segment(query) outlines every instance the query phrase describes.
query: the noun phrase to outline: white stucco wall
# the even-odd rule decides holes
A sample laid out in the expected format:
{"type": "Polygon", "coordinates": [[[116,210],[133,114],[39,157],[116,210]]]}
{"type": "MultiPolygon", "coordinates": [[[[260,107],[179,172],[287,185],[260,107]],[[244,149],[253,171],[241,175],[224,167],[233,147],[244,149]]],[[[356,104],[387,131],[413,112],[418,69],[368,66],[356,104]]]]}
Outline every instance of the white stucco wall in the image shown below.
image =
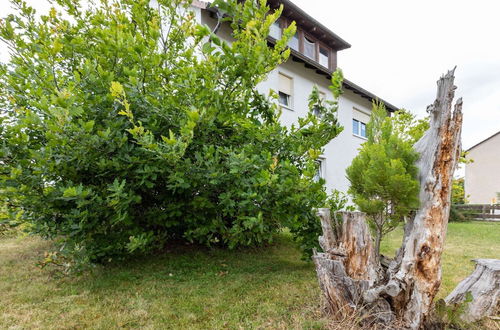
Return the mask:
{"type": "MultiPolygon", "coordinates": [[[[323,174],[326,181],[326,186],[328,194],[333,189],[337,189],[341,191],[346,192],[349,186],[348,181],[345,176],[345,170],[350,164],[353,158],[357,155],[359,146],[366,140],[353,134],[352,129],[353,110],[356,109],[363,112],[368,118],[371,111],[371,103],[367,100],[355,94],[348,90],[344,90],[344,93],[339,100],[339,105],[338,116],[339,122],[344,128],[340,135],[330,142],[325,148],[323,153],[324,159],[324,169],[323,174]]],[[[261,92],[267,94],[271,88],[277,91],[278,81],[278,75],[280,72],[293,78],[293,105],[292,109],[282,108],[282,112],[281,121],[287,126],[297,122],[299,117],[304,117],[309,110],[308,105],[308,98],[315,84],[318,89],[325,94],[328,100],[333,100],[333,96],[329,90],[330,82],[325,76],[318,74],[314,70],[306,68],[302,63],[293,62],[291,59],[269,75],[267,80],[259,85],[258,88],[261,92]]]]}
{"type": "Polygon", "coordinates": [[[500,134],[498,134],[469,150],[468,158],[473,160],[473,162],[465,165],[465,193],[468,195],[469,203],[476,204],[490,204],[496,197],[496,193],[500,191],[500,134]]]}
{"type": "Polygon", "coordinates": [[[351,164],[353,158],[358,154],[358,150],[361,145],[366,139],[354,135],[352,129],[353,109],[359,110],[367,114],[371,114],[371,102],[345,89],[339,101],[339,110],[338,114],[340,123],[344,128],[343,132],[336,138],[329,143],[326,147],[325,155],[327,156],[328,170],[326,178],[327,182],[327,192],[331,189],[337,189],[341,191],[346,192],[349,186],[348,180],[346,179],[345,172],[346,168],[351,164]]]}
{"type": "MultiPolygon", "coordinates": [[[[346,192],[349,186],[345,174],[345,170],[350,164],[352,160],[358,153],[358,149],[365,139],[354,135],[352,129],[353,109],[359,110],[368,119],[371,112],[371,102],[348,90],[344,90],[344,93],[339,100],[339,107],[338,116],[339,122],[344,128],[341,134],[325,146],[323,154],[323,176],[326,181],[326,188],[328,193],[335,189],[346,192]]],[[[329,88],[331,82],[323,75],[318,74],[315,70],[306,68],[303,63],[294,62],[290,59],[268,75],[267,80],[259,84],[258,88],[260,92],[267,95],[271,88],[277,92],[279,75],[280,72],[293,79],[292,109],[282,108],[281,122],[288,127],[297,122],[299,117],[304,117],[308,111],[308,98],[315,84],[319,90],[325,94],[328,100],[334,100],[329,88]]],[[[228,25],[224,23],[218,31],[217,35],[227,41],[231,41],[231,31],[228,25]]],[[[206,24],[213,29],[216,24],[215,19],[210,17],[208,12],[202,10],[200,15],[202,24],[206,24]]]]}

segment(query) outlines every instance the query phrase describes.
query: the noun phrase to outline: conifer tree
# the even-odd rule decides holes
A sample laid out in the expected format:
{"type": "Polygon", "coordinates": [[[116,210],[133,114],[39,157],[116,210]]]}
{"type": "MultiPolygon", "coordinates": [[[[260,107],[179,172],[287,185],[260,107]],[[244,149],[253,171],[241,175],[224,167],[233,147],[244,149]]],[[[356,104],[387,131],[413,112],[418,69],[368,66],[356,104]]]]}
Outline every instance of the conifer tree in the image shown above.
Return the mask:
{"type": "Polygon", "coordinates": [[[399,223],[414,209],[418,208],[419,202],[418,196],[419,188],[417,177],[418,171],[415,165],[418,155],[413,149],[411,142],[403,138],[401,130],[396,129],[392,118],[387,116],[387,111],[383,103],[374,103],[370,121],[367,126],[367,142],[363,144],[357,157],[354,158],[351,165],[346,171],[348,179],[351,185],[349,190],[354,202],[362,212],[366,213],[371,225],[375,232],[375,241],[377,257],[380,255],[380,243],[383,236],[396,228],[399,223]]]}

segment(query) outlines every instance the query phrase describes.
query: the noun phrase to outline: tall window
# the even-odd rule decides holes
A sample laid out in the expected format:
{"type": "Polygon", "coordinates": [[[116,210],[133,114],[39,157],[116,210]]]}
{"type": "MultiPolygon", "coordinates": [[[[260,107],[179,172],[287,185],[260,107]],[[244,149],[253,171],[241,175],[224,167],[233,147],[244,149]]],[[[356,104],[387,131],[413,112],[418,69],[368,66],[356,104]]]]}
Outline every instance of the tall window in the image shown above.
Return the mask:
{"type": "Polygon", "coordinates": [[[294,50],[299,51],[299,38],[298,33],[295,33],[295,34],[290,40],[288,44],[289,47],[294,50]]]}
{"type": "Polygon", "coordinates": [[[292,108],[293,83],[293,82],[292,78],[285,75],[281,73],[279,73],[279,84],[278,89],[279,99],[279,103],[284,106],[288,108],[292,108]]]}
{"type": "Polygon", "coordinates": [[[366,123],[368,123],[370,119],[370,113],[367,111],[363,111],[359,109],[355,108],[353,108],[353,134],[356,136],[366,138],[367,136],[366,127],[366,123]]]}
{"type": "Polygon", "coordinates": [[[325,48],[320,46],[319,51],[319,63],[323,66],[327,68],[329,68],[329,50],[325,48]]]}
{"type": "Polygon", "coordinates": [[[324,159],[319,159],[316,161],[317,165],[317,169],[315,175],[313,179],[316,183],[317,182],[321,179],[324,179],[325,161],[324,159]]]}
{"type": "Polygon", "coordinates": [[[304,55],[312,59],[316,59],[316,45],[314,41],[307,37],[304,37],[304,55]]]}
{"type": "Polygon", "coordinates": [[[353,119],[353,134],[359,136],[366,138],[367,137],[366,130],[366,124],[356,119],[353,119]]]}
{"type": "Polygon", "coordinates": [[[282,30],[279,21],[276,21],[271,25],[269,34],[272,38],[276,39],[280,39],[282,35],[282,30]]]}

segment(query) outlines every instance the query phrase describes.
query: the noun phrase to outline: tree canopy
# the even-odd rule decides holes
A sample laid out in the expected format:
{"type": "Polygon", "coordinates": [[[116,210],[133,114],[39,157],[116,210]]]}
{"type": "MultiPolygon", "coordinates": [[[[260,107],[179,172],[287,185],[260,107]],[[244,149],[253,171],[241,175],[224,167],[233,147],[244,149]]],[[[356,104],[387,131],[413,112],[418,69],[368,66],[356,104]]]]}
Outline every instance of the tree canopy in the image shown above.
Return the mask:
{"type": "Polygon", "coordinates": [[[411,130],[398,123],[412,121],[411,117],[406,116],[402,119],[396,115],[395,119],[388,116],[385,106],[380,103],[374,103],[370,121],[367,126],[367,140],[360,149],[359,153],[353,160],[351,165],[346,169],[347,177],[351,184],[349,190],[354,202],[360,210],[366,213],[370,222],[376,233],[376,253],[379,254],[381,237],[393,229],[413,210],[417,208],[419,204],[418,194],[419,190],[419,184],[417,180],[418,170],[415,164],[419,156],[413,149],[413,132],[419,130],[411,130]]]}

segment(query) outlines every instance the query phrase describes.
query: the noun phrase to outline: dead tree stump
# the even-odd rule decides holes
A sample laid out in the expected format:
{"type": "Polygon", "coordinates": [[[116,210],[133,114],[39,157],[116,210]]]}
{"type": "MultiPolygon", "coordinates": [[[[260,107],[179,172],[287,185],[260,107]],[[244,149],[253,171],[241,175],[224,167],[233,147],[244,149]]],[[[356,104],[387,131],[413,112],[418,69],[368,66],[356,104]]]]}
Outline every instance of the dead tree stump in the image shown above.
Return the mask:
{"type": "Polygon", "coordinates": [[[405,227],[403,243],[396,256],[387,269],[381,269],[380,260],[376,260],[371,236],[363,214],[358,212],[342,214],[343,220],[341,228],[332,229],[332,222],[328,210],[322,209],[318,212],[322,223],[323,233],[319,240],[324,252],[320,253],[315,251],[313,258],[328,310],[333,313],[349,313],[356,310],[375,314],[378,321],[385,322],[398,318],[409,328],[414,329],[423,328],[430,314],[432,302],[439,288],[441,280],[441,259],[449,214],[452,176],[461,151],[460,138],[462,123],[462,100],[458,99],[452,112],[454,93],[454,69],[438,80],[437,97],[433,104],[427,108],[430,116],[430,128],[414,147],[420,155],[418,162],[420,187],[420,207],[414,218],[409,220],[405,227]]]}
{"type": "Polygon", "coordinates": [[[500,259],[476,259],[476,267],[473,273],[468,277],[463,280],[445,300],[448,305],[460,304],[464,302],[468,293],[470,292],[473,300],[469,302],[462,317],[465,321],[472,322],[476,321],[486,316],[496,316],[500,311],[500,259]]]}

